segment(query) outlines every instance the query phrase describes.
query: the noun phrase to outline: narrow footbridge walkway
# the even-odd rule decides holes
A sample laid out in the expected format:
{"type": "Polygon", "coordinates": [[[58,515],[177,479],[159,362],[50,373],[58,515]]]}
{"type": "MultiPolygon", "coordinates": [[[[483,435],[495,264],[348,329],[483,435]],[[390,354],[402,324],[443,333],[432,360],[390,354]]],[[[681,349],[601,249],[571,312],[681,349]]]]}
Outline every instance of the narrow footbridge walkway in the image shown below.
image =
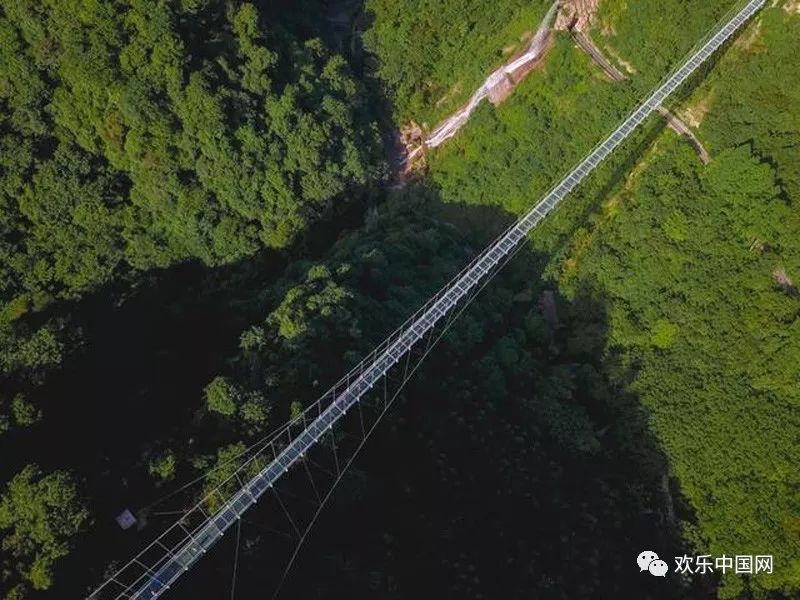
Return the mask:
{"type": "Polygon", "coordinates": [[[355,405],[399,363],[406,360],[412,349],[443,320],[452,318],[457,306],[481,289],[496,271],[520,248],[529,232],[543,219],[606,158],[754,14],[762,8],[767,0],[750,0],[696,46],[696,50],[602,142],[556,185],[525,215],[501,235],[470,264],[352,372],[329,391],[327,403],[317,402],[293,423],[296,433],[288,427],[289,437],[278,450],[270,443],[275,455],[259,464],[263,467],[254,476],[242,477],[242,471],[237,471],[238,490],[232,496],[226,494],[221,508],[211,515],[200,505],[195,509],[201,517],[198,524],[190,526],[185,518],[167,531],[181,534],[176,541],[168,541],[165,533],[106,581],[88,597],[92,600],[113,599],[149,600],[164,594],[176,580],[190,569],[244,513],[294,465],[355,405]]]}

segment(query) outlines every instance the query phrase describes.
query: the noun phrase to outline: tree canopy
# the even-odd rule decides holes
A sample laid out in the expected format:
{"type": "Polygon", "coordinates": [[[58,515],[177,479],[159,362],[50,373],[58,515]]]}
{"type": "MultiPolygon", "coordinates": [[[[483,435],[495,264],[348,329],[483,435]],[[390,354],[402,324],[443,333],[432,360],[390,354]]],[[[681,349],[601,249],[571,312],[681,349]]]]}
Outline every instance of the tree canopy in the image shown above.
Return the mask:
{"type": "Polygon", "coordinates": [[[69,552],[72,538],[86,527],[89,515],[78,496],[74,483],[67,473],[55,472],[45,475],[37,465],[28,465],[9,482],[5,491],[0,498],[0,529],[4,556],[2,581],[10,599],[22,599],[28,586],[38,590],[45,590],[53,584],[53,564],[69,552]]]}
{"type": "MultiPolygon", "coordinates": [[[[202,510],[215,511],[234,488],[248,446],[292,418],[393,330],[619,122],[729,8],[730,1],[602,0],[590,33],[600,49],[630,75],[627,83],[610,82],[565,33],[557,33],[546,58],[501,106],[481,105],[456,137],[427,155],[429,170],[416,181],[388,189],[383,140],[395,136],[376,115],[386,99],[396,120],[435,121],[458,107],[492,68],[523,45],[550,3],[513,0],[358,2],[201,0],[0,0],[0,433],[4,459],[0,473],[0,595],[13,599],[78,596],[164,522],[152,499],[170,497],[181,511],[220,484],[202,510]],[[120,531],[113,519],[127,506],[145,529],[120,531]]],[[[712,155],[707,166],[656,116],[648,121],[536,229],[520,253],[456,321],[411,381],[316,525],[288,593],[311,598],[498,597],[794,597],[800,587],[798,504],[800,344],[800,169],[796,44],[800,31],[795,2],[773,2],[669,101],[712,155]],[[636,578],[630,548],[674,554],[774,554],[773,574],[680,577],[636,578]]],[[[256,590],[277,560],[265,551],[271,528],[249,521],[242,526],[241,590],[256,590]]],[[[205,594],[228,594],[230,556],[222,554],[197,576],[205,594]]],[[[263,457],[246,465],[245,478],[265,465],[263,457]]]]}

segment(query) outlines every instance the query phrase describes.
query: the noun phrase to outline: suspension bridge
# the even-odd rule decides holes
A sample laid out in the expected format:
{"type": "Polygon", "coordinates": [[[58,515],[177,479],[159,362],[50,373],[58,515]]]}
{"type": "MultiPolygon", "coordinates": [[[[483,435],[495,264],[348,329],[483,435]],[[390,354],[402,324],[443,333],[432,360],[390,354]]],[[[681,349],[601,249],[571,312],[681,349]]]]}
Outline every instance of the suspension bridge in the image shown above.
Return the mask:
{"type": "Polygon", "coordinates": [[[337,453],[337,439],[332,430],[356,405],[362,437],[350,459],[359,451],[372,429],[365,428],[361,405],[368,395],[377,394],[383,398],[374,427],[419,363],[469,302],[522,246],[527,235],[577,186],[605,159],[749,19],[764,6],[767,0],[750,0],[737,11],[733,9],[712,32],[701,41],[676,70],[665,78],[658,87],[529,211],[503,233],[376,349],[321,397],[288,423],[248,448],[231,475],[135,557],[109,577],[88,596],[89,600],[121,599],[148,600],[161,596],[185,573],[255,504],[294,466],[301,464],[308,472],[308,453],[316,446],[324,445],[332,450],[335,469],[328,495],[322,497],[315,485],[314,492],[320,503],[303,534],[277,495],[277,504],[289,519],[301,543],[348,464],[337,453]],[[393,373],[400,385],[393,396],[388,392],[387,383],[393,373]]]}

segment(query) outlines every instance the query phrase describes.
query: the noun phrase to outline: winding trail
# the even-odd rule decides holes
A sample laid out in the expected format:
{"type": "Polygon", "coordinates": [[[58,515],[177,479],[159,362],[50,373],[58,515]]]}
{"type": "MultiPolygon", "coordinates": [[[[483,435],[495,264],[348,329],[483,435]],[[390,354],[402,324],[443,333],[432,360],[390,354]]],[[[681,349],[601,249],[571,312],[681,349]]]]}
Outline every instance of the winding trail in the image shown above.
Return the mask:
{"type": "MultiPolygon", "coordinates": [[[[570,32],[575,42],[604,72],[612,81],[619,82],[627,81],[628,77],[621,72],[610,62],[587,34],[572,27],[570,32]]],[[[685,138],[695,150],[701,162],[706,166],[711,159],[709,154],[689,126],[675,114],[665,107],[661,106],[656,110],[666,121],[669,127],[679,135],[685,138]]]]}
{"type": "Polygon", "coordinates": [[[627,77],[618,70],[604,55],[587,34],[572,27],[570,32],[574,40],[579,47],[590,56],[595,63],[604,71],[611,80],[618,82],[626,81],[627,77]]]}

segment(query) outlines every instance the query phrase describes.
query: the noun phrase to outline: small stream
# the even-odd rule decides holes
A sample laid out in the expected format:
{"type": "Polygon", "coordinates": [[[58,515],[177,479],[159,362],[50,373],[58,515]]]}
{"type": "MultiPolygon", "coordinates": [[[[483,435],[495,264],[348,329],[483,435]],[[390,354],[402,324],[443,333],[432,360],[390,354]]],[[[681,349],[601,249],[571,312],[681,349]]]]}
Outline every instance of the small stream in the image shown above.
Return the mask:
{"type": "Polygon", "coordinates": [[[492,72],[463,108],[447,119],[435,129],[422,145],[409,153],[407,160],[411,161],[423,148],[435,148],[454,136],[468,120],[475,108],[497,88],[516,72],[540,58],[545,50],[549,33],[559,5],[557,0],[548,11],[525,52],[492,72]]]}

